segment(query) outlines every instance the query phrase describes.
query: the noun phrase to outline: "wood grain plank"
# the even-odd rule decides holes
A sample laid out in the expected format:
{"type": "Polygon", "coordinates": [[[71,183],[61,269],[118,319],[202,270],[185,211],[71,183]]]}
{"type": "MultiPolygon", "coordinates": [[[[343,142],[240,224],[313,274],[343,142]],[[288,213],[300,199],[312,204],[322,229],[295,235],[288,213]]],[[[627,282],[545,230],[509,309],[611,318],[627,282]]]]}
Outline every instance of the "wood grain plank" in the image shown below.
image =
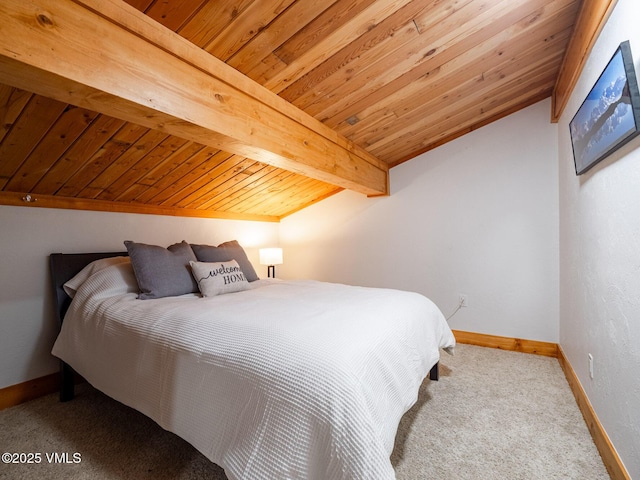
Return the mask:
{"type": "Polygon", "coordinates": [[[179,30],[206,2],[206,0],[186,0],[174,1],[162,0],[153,2],[149,7],[143,10],[145,14],[159,23],[173,31],[179,30]]]}
{"type": "Polygon", "coordinates": [[[0,144],[11,128],[31,98],[32,94],[23,90],[0,84],[0,144]]]}
{"type": "MultiPolygon", "coordinates": [[[[553,80],[542,78],[535,83],[528,84],[525,88],[514,87],[503,93],[501,97],[491,101],[481,106],[474,106],[472,112],[474,117],[463,111],[458,111],[449,117],[441,129],[431,131],[429,136],[425,137],[424,148],[434,145],[441,145],[443,141],[451,140],[460,131],[467,132],[472,131],[489,122],[514,112],[514,108],[522,108],[549,96],[553,80]]],[[[393,151],[406,157],[411,149],[415,149],[415,144],[409,139],[409,135],[398,138],[396,150],[389,144],[382,145],[376,148],[382,150],[393,151]]]]}
{"type": "Polygon", "coordinates": [[[236,169],[232,175],[226,175],[216,178],[214,184],[207,185],[208,194],[197,199],[190,208],[196,207],[206,209],[212,199],[215,199],[220,194],[223,196],[230,193],[232,194],[251,182],[253,178],[258,178],[274,168],[270,166],[256,162],[252,164],[248,163],[244,164],[242,169],[236,169]]]}
{"type": "Polygon", "coordinates": [[[254,212],[281,209],[284,204],[291,201],[297,202],[297,196],[303,191],[315,185],[314,180],[309,178],[297,175],[293,175],[282,180],[270,190],[268,195],[266,195],[258,201],[245,201],[237,211],[248,212],[254,212]]]}
{"type": "Polygon", "coordinates": [[[154,160],[147,172],[117,196],[116,200],[123,202],[134,202],[145,203],[142,199],[146,196],[153,196],[153,192],[158,190],[151,190],[151,187],[157,187],[159,185],[169,185],[167,178],[176,180],[173,173],[179,169],[186,163],[205,148],[203,145],[192,143],[194,142],[185,142],[181,147],[176,149],[173,153],[154,160]]]}
{"type": "Polygon", "coordinates": [[[290,199],[295,198],[296,193],[303,188],[312,184],[312,180],[301,176],[294,176],[294,178],[290,177],[282,182],[279,192],[266,194],[255,198],[253,202],[249,203],[243,204],[239,208],[231,210],[244,213],[268,210],[273,210],[281,207],[284,203],[290,199]]]}
{"type": "Polygon", "coordinates": [[[342,48],[379,23],[411,0],[392,0],[385,2],[373,2],[343,25],[318,41],[301,56],[290,62],[285,62],[288,66],[277,73],[274,77],[261,81],[265,87],[274,92],[279,93],[292,83],[331,57],[334,52],[342,48]]]}
{"type": "MultiPolygon", "coordinates": [[[[373,77],[369,84],[361,84],[358,79],[347,86],[350,90],[340,89],[328,95],[323,101],[309,110],[328,125],[334,128],[346,119],[357,115],[359,111],[372,104],[376,104],[397,91],[406,87],[412,83],[430,75],[443,65],[489,39],[514,23],[535,11],[527,4],[521,5],[526,0],[521,0],[504,9],[504,3],[498,3],[495,10],[488,12],[480,12],[475,19],[468,24],[444,23],[449,11],[442,3],[433,13],[433,23],[429,24],[422,20],[421,34],[415,45],[410,45],[393,54],[402,59],[390,68],[368,76],[373,77]]],[[[452,17],[466,14],[466,9],[453,12],[452,17]]],[[[377,68],[374,64],[368,68],[377,68]]]]}
{"type": "Polygon", "coordinates": [[[438,139],[427,143],[426,146],[420,146],[417,151],[415,144],[410,148],[405,149],[401,156],[396,156],[397,159],[389,164],[390,168],[410,160],[428,151],[443,145],[477,129],[501,119],[546,99],[549,95],[546,90],[535,92],[535,96],[528,95],[521,99],[520,103],[511,102],[509,106],[496,111],[492,115],[488,115],[481,119],[478,119],[469,125],[459,128],[438,137],[438,139]]]}
{"type": "Polygon", "coordinates": [[[320,182],[317,182],[320,186],[312,198],[305,202],[301,202],[296,205],[291,205],[285,211],[284,209],[278,210],[278,218],[282,219],[324,200],[338,193],[342,192],[344,188],[335,187],[335,186],[320,182]]]}
{"type": "Polygon", "coordinates": [[[281,213],[287,212],[298,207],[300,205],[305,203],[311,197],[317,197],[318,185],[317,180],[309,178],[303,182],[299,182],[289,190],[290,195],[280,195],[280,201],[276,201],[271,204],[263,203],[257,211],[264,211],[268,206],[268,210],[281,213]]]}
{"type": "Polygon", "coordinates": [[[307,196],[310,191],[316,192],[317,182],[315,179],[304,178],[288,189],[288,194],[282,193],[270,196],[251,211],[257,212],[266,211],[287,211],[293,202],[297,205],[300,199],[307,196]]]}
{"type": "MultiPolygon", "coordinates": [[[[430,131],[426,133],[431,142],[437,142],[458,130],[471,127],[488,118],[499,116],[502,111],[510,111],[515,104],[520,107],[533,99],[542,100],[550,95],[554,79],[544,74],[537,74],[525,84],[508,84],[500,90],[499,95],[491,96],[491,92],[487,92],[487,99],[484,104],[478,105],[465,109],[463,105],[457,104],[455,109],[438,130],[428,127],[430,131]]],[[[397,139],[395,144],[399,151],[406,153],[405,149],[413,142],[408,141],[409,134],[397,139]]],[[[392,149],[392,144],[386,144],[378,148],[392,149]]]]}
{"type": "Polygon", "coordinates": [[[146,192],[138,197],[139,202],[157,205],[161,205],[179,192],[186,192],[185,195],[192,190],[198,190],[195,182],[212,169],[214,165],[218,165],[223,161],[233,156],[210,147],[206,147],[175,169],[160,182],[148,188],[146,192]]]}
{"type": "Polygon", "coordinates": [[[80,136],[97,116],[95,112],[71,106],[67,106],[56,122],[25,161],[5,187],[9,191],[21,191],[30,192],[39,181],[43,178],[56,162],[80,136]]]}
{"type": "Polygon", "coordinates": [[[148,187],[156,185],[168,176],[172,176],[173,171],[181,167],[183,163],[187,163],[194,155],[198,155],[202,150],[207,148],[203,145],[191,142],[187,142],[171,154],[159,159],[159,161],[143,176],[135,183],[143,187],[148,187]]]}
{"type": "MultiPolygon", "coordinates": [[[[423,11],[424,7],[420,2],[411,2],[389,16],[359,37],[342,48],[329,58],[315,68],[299,78],[279,93],[281,97],[300,106],[305,105],[300,101],[300,97],[311,90],[318,88],[320,83],[327,79],[335,78],[335,73],[341,70],[349,68],[351,63],[357,60],[364,63],[369,62],[394,50],[397,43],[404,43],[414,39],[419,35],[414,22],[416,15],[423,11]]],[[[341,79],[337,78],[337,85],[342,85],[341,79]]],[[[332,90],[336,87],[329,86],[328,90],[332,90]]]]}
{"type": "Polygon", "coordinates": [[[204,202],[199,205],[198,208],[207,209],[212,209],[219,210],[214,206],[221,200],[232,198],[245,192],[253,185],[257,185],[262,180],[270,174],[279,170],[274,167],[263,165],[258,165],[256,170],[250,171],[245,175],[238,175],[223,184],[217,189],[210,191],[204,202]]]}
{"type": "MultiPolygon", "coordinates": [[[[509,109],[514,95],[519,98],[529,92],[533,98],[537,98],[541,91],[547,91],[548,84],[553,84],[555,77],[553,73],[560,66],[561,52],[550,52],[548,56],[541,58],[537,63],[546,65],[550,71],[546,73],[542,71],[535,71],[536,64],[531,65],[515,62],[507,68],[502,67],[485,73],[475,81],[471,80],[469,83],[442,99],[444,101],[448,101],[450,108],[448,118],[439,125],[441,131],[445,131],[456,122],[460,122],[465,115],[464,125],[469,125],[469,119],[473,119],[472,114],[477,115],[476,122],[494,114],[493,108],[496,103],[503,102],[505,109],[509,109]],[[530,75],[526,83],[520,80],[522,72],[526,72],[530,75]],[[515,75],[505,75],[511,70],[515,71],[515,75]],[[474,100],[474,95],[481,95],[478,101],[474,100]],[[491,76],[500,78],[492,82],[491,76]]],[[[406,125],[403,129],[393,132],[396,142],[410,130],[406,125]]],[[[370,146],[374,149],[383,144],[390,144],[385,139],[379,138],[378,142],[370,146]]],[[[431,126],[421,122],[420,126],[433,131],[431,126]]],[[[419,117],[421,112],[415,112],[415,117],[419,117]]]]}
{"type": "Polygon", "coordinates": [[[227,168],[224,172],[216,173],[215,176],[211,176],[206,185],[177,203],[176,206],[187,208],[201,208],[202,204],[206,202],[221,191],[231,188],[236,184],[245,180],[254,173],[267,166],[249,159],[244,158],[231,169],[227,168]]]}
{"type": "MultiPolygon", "coordinates": [[[[535,15],[537,21],[544,22],[545,26],[535,26],[537,30],[548,32],[547,37],[541,40],[530,34],[531,21],[527,19],[460,56],[445,65],[432,75],[424,77],[388,98],[375,108],[384,107],[383,111],[392,110],[400,120],[394,120],[392,127],[388,120],[378,124],[377,129],[367,125],[363,136],[353,135],[352,140],[372,146],[380,142],[392,142],[404,133],[422,127],[417,123],[424,119],[423,108],[429,111],[444,109],[450,110],[452,102],[462,96],[467,104],[485,96],[487,86],[494,92],[492,85],[499,87],[514,78],[519,78],[535,69],[545,69],[551,78],[555,78],[558,53],[561,49],[557,48],[556,44],[565,45],[569,37],[569,30],[557,33],[563,24],[563,16],[573,16],[573,9],[565,8],[546,17],[535,15]],[[418,96],[431,99],[423,104],[420,109],[404,99],[418,96]],[[462,86],[471,80],[472,84],[463,90],[462,86]],[[473,79],[480,77],[479,82],[473,79]],[[451,85],[457,85],[452,90],[451,85]]],[[[359,112],[359,116],[367,123],[373,111],[359,112]]],[[[349,135],[349,127],[345,126],[343,134],[349,135]]]]}
{"type": "Polygon", "coordinates": [[[77,170],[65,183],[57,192],[58,195],[66,197],[75,197],[114,161],[122,155],[133,144],[149,130],[147,129],[130,123],[126,123],[105,143],[100,148],[93,156],[83,163],[82,167],[77,170]]]}
{"type": "Polygon", "coordinates": [[[85,131],[82,135],[56,163],[52,167],[46,174],[32,189],[33,193],[54,195],[78,170],[82,168],[86,161],[94,156],[99,149],[120,129],[124,126],[125,122],[108,116],[99,115],[85,131]]]}
{"type": "MultiPolygon", "coordinates": [[[[278,217],[282,218],[292,212],[300,209],[317,202],[320,199],[324,199],[338,192],[335,186],[313,180],[306,188],[296,192],[294,196],[289,195],[284,201],[280,203],[279,208],[275,206],[271,206],[266,210],[273,211],[278,217]]],[[[264,208],[259,211],[264,211],[264,208]]],[[[262,205],[265,207],[268,205],[262,205]]]]}
{"type": "MultiPolygon", "coordinates": [[[[492,9],[467,11],[472,5],[454,12],[449,22],[445,22],[447,10],[442,8],[435,17],[436,23],[431,25],[422,20],[422,29],[426,30],[421,36],[420,43],[429,46],[428,50],[419,49],[409,57],[413,65],[407,70],[408,64],[402,62],[398,66],[401,70],[384,76],[374,86],[375,90],[360,90],[352,94],[342,94],[339,102],[334,102],[321,111],[314,110],[314,114],[322,118],[324,123],[333,128],[353,116],[360,118],[360,112],[374,105],[382,107],[389,97],[419,81],[426,81],[446,65],[459,57],[474,58],[467,53],[472,50],[477,53],[481,44],[491,49],[491,39],[498,37],[505,40],[509,37],[503,33],[514,29],[513,25],[537,14],[541,9],[539,1],[533,5],[525,0],[514,2],[500,2],[492,9]],[[470,22],[456,21],[458,14],[467,19],[474,11],[477,15],[470,22]]],[[[423,100],[417,100],[415,104],[420,104],[423,100]]]]}
{"type": "Polygon", "coordinates": [[[158,165],[165,157],[170,157],[186,145],[188,141],[177,137],[170,136],[165,138],[133,164],[121,175],[115,180],[95,198],[103,200],[111,200],[122,201],[121,197],[128,188],[142,179],[147,173],[158,165]]]}
{"type": "Polygon", "coordinates": [[[215,210],[222,211],[230,211],[239,205],[243,204],[252,198],[263,198],[271,193],[277,184],[291,175],[296,175],[280,169],[273,169],[271,172],[254,181],[240,192],[236,192],[231,196],[226,196],[220,199],[212,206],[215,210]]]}
{"type": "Polygon", "coordinates": [[[225,62],[262,31],[266,29],[269,24],[292,4],[295,0],[261,0],[255,2],[250,5],[241,13],[204,47],[205,50],[225,62]]]}
{"type": "Polygon", "coordinates": [[[112,189],[117,189],[114,186],[118,181],[127,182],[127,179],[136,174],[135,169],[136,164],[150,152],[169,137],[166,133],[153,130],[136,130],[136,133],[130,137],[133,141],[116,157],[111,160],[77,195],[83,198],[97,198],[103,200],[114,200],[115,196],[112,189]],[[144,133],[137,138],[137,133],[141,131],[144,133]]]}
{"type": "MultiPolygon", "coordinates": [[[[494,98],[489,98],[485,104],[475,105],[470,109],[460,108],[447,117],[447,120],[442,122],[441,128],[425,133],[424,148],[432,144],[442,144],[443,139],[452,138],[459,131],[468,132],[486,123],[488,119],[495,120],[550,96],[554,79],[543,73],[532,78],[525,84],[516,84],[502,90],[494,98]]],[[[406,157],[410,150],[415,150],[416,144],[410,139],[410,135],[406,135],[397,139],[395,144],[387,144],[379,147],[380,151],[393,152],[400,157],[406,157]]],[[[371,149],[376,151],[376,147],[371,149]]]]}
{"type": "Polygon", "coordinates": [[[234,206],[227,210],[235,212],[243,213],[256,210],[258,206],[262,205],[269,200],[276,198],[274,197],[281,194],[302,181],[308,180],[305,177],[288,172],[291,174],[280,176],[274,184],[270,185],[268,190],[245,200],[240,204],[234,206]]]}
{"type": "Polygon", "coordinates": [[[275,50],[274,53],[283,63],[288,65],[309,51],[318,43],[342,27],[370,6],[375,0],[348,0],[350,1],[326,2],[327,8],[319,16],[299,30],[284,44],[275,50]]]}
{"type": "Polygon", "coordinates": [[[296,34],[298,27],[307,25],[321,13],[337,0],[319,2],[315,0],[298,0],[274,19],[267,27],[261,30],[248,42],[239,49],[227,60],[227,64],[246,74],[253,71],[255,67],[261,64],[267,56],[276,59],[278,64],[284,67],[285,65],[273,52],[296,34]]]}
{"type": "Polygon", "coordinates": [[[254,175],[250,182],[233,192],[233,194],[216,199],[215,203],[210,204],[210,208],[220,211],[231,211],[236,207],[254,199],[263,198],[273,192],[273,188],[285,179],[297,175],[280,169],[270,168],[261,172],[260,175],[254,175]]]}
{"type": "Polygon", "coordinates": [[[345,68],[341,68],[325,79],[318,79],[318,83],[305,93],[292,100],[293,104],[321,120],[329,117],[325,111],[335,109],[339,113],[355,92],[362,98],[374,92],[403,73],[395,70],[399,58],[407,56],[407,49],[414,51],[418,49],[419,35],[412,21],[374,49],[369,50],[351,61],[345,68]]]}
{"type": "Polygon", "coordinates": [[[230,0],[228,1],[210,1],[205,3],[199,11],[178,30],[179,34],[192,43],[202,48],[215,38],[236,18],[250,5],[256,0],[230,0]]]}
{"type": "Polygon", "coordinates": [[[261,78],[268,76],[270,71],[275,71],[280,70],[286,66],[274,53],[269,53],[259,62],[254,64],[250,70],[242,69],[242,72],[254,81],[259,82],[261,78]]]}
{"type": "Polygon", "coordinates": [[[40,141],[46,134],[66,108],[66,104],[44,97],[37,95],[30,99],[8,134],[4,138],[0,146],[0,188],[4,190],[6,185],[10,180],[40,141]]]}
{"type": "Polygon", "coordinates": [[[155,1],[153,0],[124,0],[128,4],[140,11],[143,12],[155,1]]]}
{"type": "Polygon", "coordinates": [[[239,156],[220,151],[209,159],[200,167],[190,172],[186,177],[189,181],[185,187],[163,200],[160,205],[184,208],[191,202],[196,200],[203,195],[202,189],[210,186],[220,177],[224,175],[232,175],[234,170],[242,170],[242,165],[250,162],[244,157],[239,156]]]}

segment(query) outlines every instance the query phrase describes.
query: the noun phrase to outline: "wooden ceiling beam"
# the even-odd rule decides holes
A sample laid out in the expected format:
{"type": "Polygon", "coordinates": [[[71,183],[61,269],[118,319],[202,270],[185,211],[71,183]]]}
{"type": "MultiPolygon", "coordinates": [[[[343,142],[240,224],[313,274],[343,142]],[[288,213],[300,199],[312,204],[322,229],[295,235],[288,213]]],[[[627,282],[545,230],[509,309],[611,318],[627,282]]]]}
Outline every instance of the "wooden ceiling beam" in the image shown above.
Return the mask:
{"type": "Polygon", "coordinates": [[[0,82],[186,139],[226,151],[335,185],[370,195],[388,195],[388,166],[362,149],[279,97],[120,0],[37,0],[32,2],[5,0],[0,7],[0,82]]]}
{"type": "Polygon", "coordinates": [[[616,4],[618,0],[584,0],[570,41],[565,53],[564,59],[552,94],[552,112],[551,119],[553,123],[557,122],[561,116],[591,51],[600,33],[616,4]]]}
{"type": "Polygon", "coordinates": [[[133,213],[149,215],[158,215],[203,218],[209,218],[269,222],[279,222],[281,217],[273,215],[261,215],[249,213],[235,212],[212,211],[193,209],[168,207],[161,205],[150,205],[135,203],[126,203],[106,201],[91,199],[73,198],[50,195],[32,195],[25,192],[6,192],[0,191],[0,205],[62,209],[127,213],[133,213]]]}

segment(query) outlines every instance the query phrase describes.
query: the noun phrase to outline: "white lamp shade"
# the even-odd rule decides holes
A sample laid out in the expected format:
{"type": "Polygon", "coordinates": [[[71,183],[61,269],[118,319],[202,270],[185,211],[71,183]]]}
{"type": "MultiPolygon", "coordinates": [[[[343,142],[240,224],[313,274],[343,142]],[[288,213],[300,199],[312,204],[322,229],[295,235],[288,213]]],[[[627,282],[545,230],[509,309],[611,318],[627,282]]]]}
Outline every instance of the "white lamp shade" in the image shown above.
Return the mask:
{"type": "Polygon", "coordinates": [[[265,265],[279,265],[283,263],[283,252],[282,248],[264,248],[259,250],[260,264],[265,265]]]}

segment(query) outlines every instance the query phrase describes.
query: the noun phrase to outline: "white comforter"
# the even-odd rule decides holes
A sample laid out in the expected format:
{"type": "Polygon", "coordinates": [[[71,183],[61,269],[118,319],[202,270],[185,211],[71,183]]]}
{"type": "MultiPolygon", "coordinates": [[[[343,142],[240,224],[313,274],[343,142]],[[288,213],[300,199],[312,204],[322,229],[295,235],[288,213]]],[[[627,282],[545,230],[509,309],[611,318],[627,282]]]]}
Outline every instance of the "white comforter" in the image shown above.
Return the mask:
{"type": "Polygon", "coordinates": [[[386,289],[373,289],[309,281],[256,281],[250,290],[208,298],[191,295],[153,300],[136,300],[136,284],[130,264],[126,261],[92,273],[78,288],[52,353],[66,362],[99,390],[149,416],[162,427],[180,436],[225,470],[229,480],[332,479],[395,479],[390,458],[400,417],[415,403],[419,386],[439,357],[439,348],[453,347],[455,340],[440,311],[430,300],[418,294],[386,289]]]}

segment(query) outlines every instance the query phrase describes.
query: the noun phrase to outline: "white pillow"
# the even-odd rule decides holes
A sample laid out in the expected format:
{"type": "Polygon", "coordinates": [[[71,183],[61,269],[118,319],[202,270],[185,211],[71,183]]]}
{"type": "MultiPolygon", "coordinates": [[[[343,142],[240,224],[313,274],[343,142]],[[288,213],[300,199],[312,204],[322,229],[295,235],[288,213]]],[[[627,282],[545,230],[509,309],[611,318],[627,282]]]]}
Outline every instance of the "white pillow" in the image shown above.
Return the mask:
{"type": "Polygon", "coordinates": [[[227,293],[237,292],[249,289],[250,285],[245,276],[237,261],[233,260],[225,262],[200,262],[190,261],[193,275],[198,285],[200,291],[204,297],[209,297],[227,293]]]}
{"type": "Polygon", "coordinates": [[[90,277],[94,274],[112,265],[117,265],[115,264],[130,262],[129,257],[123,256],[119,256],[117,257],[110,257],[97,260],[87,265],[77,274],[63,285],[64,290],[70,298],[74,298],[75,295],[80,286],[90,277]]]}

